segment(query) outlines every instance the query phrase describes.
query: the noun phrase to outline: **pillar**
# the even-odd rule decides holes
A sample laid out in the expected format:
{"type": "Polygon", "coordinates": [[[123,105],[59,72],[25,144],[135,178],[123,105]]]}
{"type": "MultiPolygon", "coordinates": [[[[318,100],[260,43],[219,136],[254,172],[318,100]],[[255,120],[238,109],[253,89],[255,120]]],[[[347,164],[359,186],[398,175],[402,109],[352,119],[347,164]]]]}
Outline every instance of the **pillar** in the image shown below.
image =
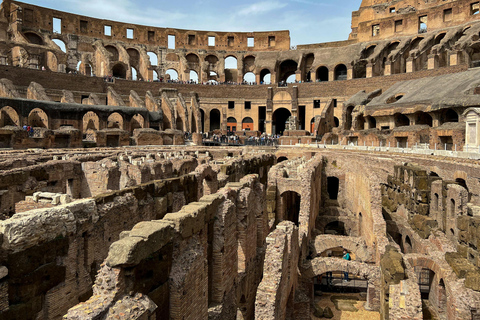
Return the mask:
{"type": "Polygon", "coordinates": [[[370,78],[373,77],[373,67],[372,63],[368,63],[366,67],[366,78],[370,78]]]}
{"type": "Polygon", "coordinates": [[[347,68],[347,80],[349,80],[353,79],[353,68],[354,67],[350,66],[348,67],[347,68]]]}
{"type": "Polygon", "coordinates": [[[428,62],[427,66],[428,70],[437,69],[439,66],[439,58],[437,54],[430,54],[428,57],[428,62]]]}
{"type": "Polygon", "coordinates": [[[406,60],[406,73],[410,73],[415,71],[414,68],[413,59],[414,58],[410,57],[406,60]]]}
{"type": "Polygon", "coordinates": [[[385,76],[391,75],[391,71],[392,63],[391,61],[387,61],[385,64],[385,68],[384,73],[385,76]]]}

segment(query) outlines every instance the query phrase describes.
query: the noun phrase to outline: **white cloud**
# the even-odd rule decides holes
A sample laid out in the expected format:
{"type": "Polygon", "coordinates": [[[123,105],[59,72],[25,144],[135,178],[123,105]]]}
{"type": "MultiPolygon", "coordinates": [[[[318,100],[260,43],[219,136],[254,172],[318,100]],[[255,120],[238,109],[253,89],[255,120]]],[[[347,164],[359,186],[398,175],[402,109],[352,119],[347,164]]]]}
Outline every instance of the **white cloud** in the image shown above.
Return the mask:
{"type": "Polygon", "coordinates": [[[258,2],[250,5],[242,9],[238,12],[239,15],[243,15],[243,16],[255,14],[261,14],[272,11],[276,10],[281,9],[287,6],[287,5],[288,4],[279,2],[273,1],[265,1],[261,2],[258,2]]]}

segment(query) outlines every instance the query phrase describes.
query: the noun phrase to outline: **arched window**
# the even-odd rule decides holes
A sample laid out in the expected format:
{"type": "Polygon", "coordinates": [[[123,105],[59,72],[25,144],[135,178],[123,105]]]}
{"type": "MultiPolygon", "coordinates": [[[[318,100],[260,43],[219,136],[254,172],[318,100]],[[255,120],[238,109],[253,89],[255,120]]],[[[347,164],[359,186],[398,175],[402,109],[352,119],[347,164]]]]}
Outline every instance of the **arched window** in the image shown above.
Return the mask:
{"type": "Polygon", "coordinates": [[[167,78],[167,80],[171,80],[174,81],[178,80],[178,72],[176,70],[172,69],[168,69],[166,72],[167,78]]]}
{"type": "Polygon", "coordinates": [[[341,65],[336,66],[335,71],[335,80],[346,80],[347,78],[347,67],[343,64],[339,64],[341,65]]]}
{"type": "Polygon", "coordinates": [[[62,40],[58,39],[53,39],[52,41],[57,45],[58,45],[63,52],[66,53],[66,46],[64,42],[62,40]]]}
{"type": "Polygon", "coordinates": [[[323,66],[317,69],[316,78],[317,82],[322,82],[329,81],[329,71],[327,67],[323,66]]]}

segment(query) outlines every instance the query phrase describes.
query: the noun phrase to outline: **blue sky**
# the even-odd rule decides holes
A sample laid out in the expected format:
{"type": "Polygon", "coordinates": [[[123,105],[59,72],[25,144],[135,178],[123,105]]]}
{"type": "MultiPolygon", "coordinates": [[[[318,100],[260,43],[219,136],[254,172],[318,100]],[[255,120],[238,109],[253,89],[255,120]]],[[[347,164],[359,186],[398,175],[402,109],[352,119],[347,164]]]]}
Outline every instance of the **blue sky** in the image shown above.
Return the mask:
{"type": "Polygon", "coordinates": [[[213,0],[154,1],[146,0],[48,0],[26,1],[22,2],[93,17],[153,26],[200,30],[223,31],[255,31],[290,30],[291,40],[292,45],[346,40],[351,29],[351,12],[359,8],[361,0],[247,0],[236,2],[213,0]]]}

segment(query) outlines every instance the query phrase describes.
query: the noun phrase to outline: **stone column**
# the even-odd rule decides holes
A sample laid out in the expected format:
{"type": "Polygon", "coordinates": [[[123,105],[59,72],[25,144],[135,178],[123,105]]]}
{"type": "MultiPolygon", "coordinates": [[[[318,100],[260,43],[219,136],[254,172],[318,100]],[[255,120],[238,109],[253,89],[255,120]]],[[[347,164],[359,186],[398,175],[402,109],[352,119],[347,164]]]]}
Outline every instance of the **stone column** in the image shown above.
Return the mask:
{"type": "Polygon", "coordinates": [[[317,72],[313,71],[311,72],[310,73],[310,78],[312,82],[316,82],[317,78],[316,80],[316,73],[317,72]]]}
{"type": "Polygon", "coordinates": [[[437,69],[439,66],[439,58],[437,54],[430,54],[428,57],[428,62],[427,66],[428,70],[437,69]]]}
{"type": "Polygon", "coordinates": [[[415,71],[414,68],[413,59],[414,58],[410,57],[408,59],[407,57],[406,64],[406,73],[410,73],[415,71]]]}
{"type": "Polygon", "coordinates": [[[347,80],[349,80],[353,79],[353,66],[349,66],[348,68],[347,66],[347,80]]]}
{"type": "Polygon", "coordinates": [[[372,63],[369,62],[366,67],[366,78],[369,78],[373,77],[373,67],[372,63]]]}
{"type": "Polygon", "coordinates": [[[387,61],[385,64],[385,68],[384,73],[385,76],[391,75],[391,71],[392,63],[391,61],[387,61]]]}

